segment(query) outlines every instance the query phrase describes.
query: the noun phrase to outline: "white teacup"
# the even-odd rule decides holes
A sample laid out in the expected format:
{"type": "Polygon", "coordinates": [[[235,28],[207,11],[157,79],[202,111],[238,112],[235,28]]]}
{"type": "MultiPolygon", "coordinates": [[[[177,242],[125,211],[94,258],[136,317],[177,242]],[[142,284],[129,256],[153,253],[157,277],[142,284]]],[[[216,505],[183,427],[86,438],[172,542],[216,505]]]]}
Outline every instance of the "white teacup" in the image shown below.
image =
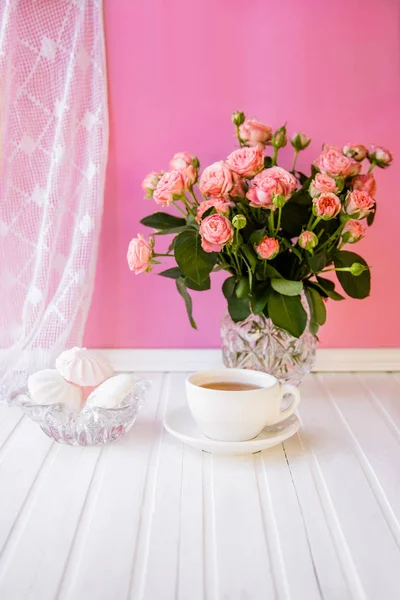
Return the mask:
{"type": "Polygon", "coordinates": [[[295,386],[288,384],[282,384],[272,375],[256,371],[240,369],[222,369],[211,371],[202,371],[189,376],[186,380],[186,388],[188,404],[193,417],[203,434],[212,439],[222,441],[243,441],[253,439],[261,432],[264,427],[274,425],[284,420],[294,413],[300,401],[300,392],[295,386]],[[232,391],[206,388],[201,386],[206,384],[222,383],[232,382],[258,387],[254,389],[238,390],[232,391]],[[285,394],[293,395],[292,403],[285,409],[281,409],[282,399],[285,394]]]}

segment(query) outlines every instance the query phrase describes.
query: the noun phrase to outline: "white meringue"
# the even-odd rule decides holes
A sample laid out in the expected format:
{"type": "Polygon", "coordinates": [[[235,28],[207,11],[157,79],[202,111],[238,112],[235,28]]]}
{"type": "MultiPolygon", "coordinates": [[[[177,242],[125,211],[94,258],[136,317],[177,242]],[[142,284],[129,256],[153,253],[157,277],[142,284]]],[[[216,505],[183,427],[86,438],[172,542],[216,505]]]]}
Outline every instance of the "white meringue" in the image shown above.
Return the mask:
{"type": "Polygon", "coordinates": [[[107,359],[98,352],[84,348],[75,347],[63,352],[56,360],[56,368],[61,375],[68,381],[84,387],[99,385],[108,378],[113,375],[113,368],[107,359]]]}
{"type": "Polygon", "coordinates": [[[46,405],[62,403],[66,405],[75,411],[80,411],[82,400],[82,392],[80,388],[69,382],[64,379],[56,369],[45,369],[31,375],[28,379],[28,390],[34,402],[41,405],[46,405]]]}
{"type": "Polygon", "coordinates": [[[86,402],[86,406],[95,406],[105,408],[114,408],[118,407],[135,383],[135,377],[131,374],[118,374],[106,380],[90,394],[86,402]]]}

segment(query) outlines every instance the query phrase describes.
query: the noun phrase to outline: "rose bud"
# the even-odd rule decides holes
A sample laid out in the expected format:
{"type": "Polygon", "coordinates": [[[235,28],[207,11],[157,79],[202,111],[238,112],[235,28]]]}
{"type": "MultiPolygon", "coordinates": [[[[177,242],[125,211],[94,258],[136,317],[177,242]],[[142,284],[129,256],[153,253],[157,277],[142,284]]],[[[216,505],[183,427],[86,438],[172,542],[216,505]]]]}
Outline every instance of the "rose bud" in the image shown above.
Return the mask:
{"type": "Polygon", "coordinates": [[[286,146],[287,142],[286,130],[286,126],[285,125],[276,130],[272,137],[271,141],[271,145],[278,149],[282,147],[286,146]]]}
{"type": "Polygon", "coordinates": [[[309,188],[309,192],[312,198],[322,193],[335,193],[339,191],[336,183],[334,179],[327,175],[322,173],[318,173],[312,181],[309,188]]]}
{"type": "Polygon", "coordinates": [[[255,248],[256,251],[260,258],[267,260],[271,260],[276,257],[279,252],[279,242],[276,238],[264,237],[261,241],[255,248]]]}
{"type": "Polygon", "coordinates": [[[365,225],[361,221],[355,220],[349,220],[343,228],[342,233],[342,238],[343,242],[348,243],[356,243],[364,237],[365,233],[365,225]]]}
{"type": "Polygon", "coordinates": [[[324,220],[329,220],[337,216],[341,208],[340,199],[335,194],[331,193],[323,193],[313,199],[313,214],[318,217],[324,220]]]}
{"type": "Polygon", "coordinates": [[[247,119],[240,125],[239,130],[239,135],[242,141],[247,143],[250,146],[265,146],[270,140],[272,136],[272,128],[268,125],[254,119],[247,119]]]}
{"type": "Polygon", "coordinates": [[[386,168],[392,163],[393,157],[390,151],[382,147],[374,145],[371,145],[368,150],[368,157],[371,163],[377,164],[376,165],[381,168],[386,168]]]}
{"type": "Polygon", "coordinates": [[[309,251],[310,251],[317,246],[319,241],[317,236],[314,232],[306,230],[302,232],[300,236],[299,235],[298,243],[300,247],[309,251]]]}
{"type": "Polygon", "coordinates": [[[202,220],[200,227],[200,234],[202,239],[201,243],[202,247],[205,252],[220,252],[222,247],[226,244],[232,242],[233,238],[233,228],[231,222],[224,216],[220,214],[213,214],[202,220]]]}
{"type": "Polygon", "coordinates": [[[163,174],[152,171],[146,176],[142,182],[142,188],[146,194],[145,198],[152,198],[154,191],[157,187],[158,183],[163,174]]]}
{"type": "Polygon", "coordinates": [[[367,149],[364,145],[351,143],[347,143],[343,148],[343,154],[349,158],[353,158],[357,161],[361,161],[365,159],[367,155],[367,149]]]}
{"type": "Polygon", "coordinates": [[[348,215],[351,215],[358,219],[361,219],[365,217],[371,212],[372,212],[375,204],[375,200],[366,192],[358,190],[348,191],[345,201],[345,210],[348,215]]]}
{"type": "Polygon", "coordinates": [[[244,228],[245,227],[246,227],[247,222],[246,217],[242,214],[238,214],[233,218],[232,223],[233,227],[239,230],[244,228]]]}
{"type": "Polygon", "coordinates": [[[311,138],[307,138],[305,134],[300,132],[295,132],[290,140],[290,142],[294,149],[298,152],[308,147],[311,141],[311,138]]]}
{"type": "Polygon", "coordinates": [[[365,271],[369,269],[366,266],[356,262],[350,266],[349,270],[352,275],[357,277],[363,273],[365,271]]]}
{"type": "Polygon", "coordinates": [[[373,173],[368,173],[370,174],[366,174],[358,175],[353,178],[350,185],[352,190],[357,190],[367,192],[370,196],[375,197],[376,191],[376,183],[373,173]]]}
{"type": "Polygon", "coordinates": [[[243,124],[245,120],[245,116],[243,112],[241,111],[235,111],[232,115],[232,123],[238,127],[243,124]]]}
{"type": "Polygon", "coordinates": [[[281,208],[286,204],[287,200],[284,194],[278,194],[274,196],[272,201],[273,203],[276,207],[281,208]]]}
{"type": "Polygon", "coordinates": [[[138,234],[138,237],[132,239],[129,245],[127,255],[127,259],[130,270],[134,272],[136,275],[145,272],[151,272],[151,261],[153,254],[154,238],[150,237],[149,241],[148,243],[142,234],[138,234]]]}

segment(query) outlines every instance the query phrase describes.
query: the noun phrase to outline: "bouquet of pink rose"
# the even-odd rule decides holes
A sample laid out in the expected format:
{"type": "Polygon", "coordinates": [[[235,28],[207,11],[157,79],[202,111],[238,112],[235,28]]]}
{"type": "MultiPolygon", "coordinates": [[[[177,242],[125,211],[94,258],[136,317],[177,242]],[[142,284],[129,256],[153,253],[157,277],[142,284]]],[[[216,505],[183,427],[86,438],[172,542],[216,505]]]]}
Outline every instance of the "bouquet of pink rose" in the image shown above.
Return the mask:
{"type": "Polygon", "coordinates": [[[163,207],[175,206],[181,216],[159,211],[141,220],[141,224],[156,229],[156,235],[175,234],[166,254],[157,254],[154,249],[154,234],[147,241],[141,234],[130,242],[128,253],[129,268],[137,274],[150,271],[160,256],[174,257],[177,266],[163,271],[160,275],[175,279],[177,288],[185,302],[191,325],[196,328],[192,315],[192,301],[187,289],[200,291],[210,289],[210,272],[223,269],[230,274],[222,286],[231,318],[236,322],[245,320],[250,314],[264,314],[278,327],[298,338],[305,330],[307,319],[301,296],[304,290],[310,309],[310,331],[315,334],[326,319],[325,299],[342,300],[343,296],[336,291],[334,283],[322,275],[334,270],[345,293],[354,298],[365,298],[370,293],[370,271],[364,259],[342,247],[355,243],[365,236],[366,224],[371,225],[374,220],[376,183],[372,171],[374,167],[387,168],[392,160],[391,153],[382,147],[348,143],[343,149],[326,144],[312,165],[310,176],[296,170],[297,155],[309,145],[310,139],[301,133],[295,133],[289,141],[294,149],[294,161],[290,172],[277,165],[279,149],[287,144],[286,126],[282,126],[274,132],[270,126],[253,119],[245,119],[243,112],[235,112],[232,117],[239,145],[227,158],[207,166],[199,176],[199,159],[187,152],[176,153],[170,163],[170,171],[162,173],[151,172],[142,183],[147,197],[163,207]],[[367,157],[370,165],[367,173],[361,174],[362,164],[367,157]],[[272,147],[272,156],[265,156],[267,146],[272,147]]]}

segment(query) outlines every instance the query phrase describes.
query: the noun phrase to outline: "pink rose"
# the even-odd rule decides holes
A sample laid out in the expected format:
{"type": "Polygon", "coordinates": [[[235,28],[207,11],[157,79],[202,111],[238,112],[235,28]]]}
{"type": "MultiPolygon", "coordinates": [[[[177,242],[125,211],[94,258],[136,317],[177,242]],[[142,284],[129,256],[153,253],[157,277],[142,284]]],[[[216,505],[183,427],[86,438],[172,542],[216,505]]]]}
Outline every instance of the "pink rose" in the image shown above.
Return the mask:
{"type": "Polygon", "coordinates": [[[362,167],[361,162],[359,162],[354,159],[349,159],[351,162],[348,171],[345,176],[346,177],[353,177],[359,174],[361,170],[362,167]]]}
{"type": "Polygon", "coordinates": [[[314,215],[323,219],[324,220],[329,220],[337,216],[341,208],[340,199],[335,194],[331,193],[323,193],[313,199],[313,211],[314,215]]]}
{"type": "Polygon", "coordinates": [[[264,165],[264,156],[263,149],[258,146],[253,147],[245,147],[237,149],[228,156],[226,163],[231,170],[240,175],[247,178],[251,178],[263,169],[264,165]]]}
{"type": "Polygon", "coordinates": [[[284,169],[277,166],[275,166],[265,170],[268,176],[272,177],[279,181],[283,185],[284,189],[284,194],[287,199],[290,197],[295,190],[297,185],[297,181],[295,177],[290,173],[284,169]]]}
{"type": "Polygon", "coordinates": [[[142,187],[145,192],[151,197],[158,184],[158,183],[162,176],[162,174],[155,172],[150,172],[144,179],[142,182],[142,187]]]}
{"type": "Polygon", "coordinates": [[[309,250],[314,248],[317,246],[318,242],[319,241],[317,236],[314,232],[306,230],[302,232],[300,236],[299,235],[298,243],[301,248],[309,250]]]}
{"type": "Polygon", "coordinates": [[[199,224],[203,215],[209,208],[214,207],[218,214],[224,214],[229,217],[230,207],[229,203],[224,198],[215,198],[201,202],[197,209],[197,214],[196,219],[199,224]]]}
{"type": "Polygon", "coordinates": [[[230,170],[224,161],[218,161],[205,168],[200,178],[199,185],[201,192],[208,196],[227,196],[233,188],[233,178],[230,170]]]}
{"type": "Polygon", "coordinates": [[[358,241],[364,237],[366,228],[364,224],[360,221],[356,220],[349,220],[344,227],[342,231],[343,240],[348,243],[354,243],[358,241]]]}
{"type": "Polygon", "coordinates": [[[233,182],[234,184],[232,190],[231,190],[229,195],[233,198],[244,198],[248,189],[248,186],[246,180],[241,178],[240,177],[237,173],[233,172],[232,171],[233,182]]]}
{"type": "Polygon", "coordinates": [[[375,145],[370,145],[368,152],[368,156],[369,160],[377,165],[382,168],[389,166],[393,159],[393,157],[390,151],[382,147],[375,145]]]}
{"type": "Polygon", "coordinates": [[[365,174],[359,175],[353,178],[351,182],[351,189],[353,190],[366,191],[370,196],[375,197],[376,193],[376,183],[373,173],[368,173],[370,174],[365,174]]]}
{"type": "Polygon", "coordinates": [[[185,169],[188,165],[192,165],[193,163],[194,156],[188,152],[179,152],[174,155],[169,164],[171,170],[180,170],[185,169]]]}
{"type": "Polygon", "coordinates": [[[355,169],[354,163],[358,164],[357,162],[343,154],[340,149],[334,146],[325,144],[322,152],[318,158],[314,162],[315,166],[323,173],[331,176],[332,177],[347,177],[350,172],[355,169]]]}
{"type": "Polygon", "coordinates": [[[220,214],[213,214],[202,220],[200,227],[200,234],[202,238],[201,244],[203,249],[207,252],[220,252],[222,247],[227,243],[231,243],[233,239],[233,228],[231,222],[224,216],[220,214]]]}
{"type": "Polygon", "coordinates": [[[280,194],[284,195],[285,189],[281,181],[267,174],[268,169],[263,171],[252,180],[252,185],[246,195],[249,200],[251,206],[256,207],[261,207],[275,210],[276,207],[273,203],[274,197],[280,194]]]}
{"type": "Polygon", "coordinates": [[[127,257],[129,267],[136,275],[144,272],[145,271],[150,272],[151,268],[151,261],[153,253],[153,241],[151,237],[149,242],[147,242],[143,235],[139,233],[137,238],[133,238],[130,243],[128,248],[127,257]]]}
{"type": "Polygon", "coordinates": [[[185,187],[185,182],[180,171],[174,170],[164,174],[161,178],[153,194],[153,197],[156,203],[166,206],[170,205],[173,201],[173,195],[180,196],[183,194],[185,187]]]}
{"type": "Polygon", "coordinates": [[[196,182],[198,173],[197,174],[197,170],[193,165],[189,165],[182,169],[180,171],[182,175],[182,176],[185,183],[185,189],[187,190],[192,187],[195,182],[196,182]]]}
{"type": "Polygon", "coordinates": [[[264,237],[261,241],[255,248],[256,251],[260,258],[267,260],[271,260],[276,257],[279,252],[279,242],[276,238],[264,237]]]}
{"type": "Polygon", "coordinates": [[[177,171],[181,172],[185,185],[186,190],[193,186],[197,179],[197,168],[193,165],[194,156],[187,152],[179,152],[175,154],[170,162],[170,168],[177,171]]]}
{"type": "Polygon", "coordinates": [[[334,179],[331,177],[323,173],[318,173],[313,180],[310,185],[309,192],[313,198],[318,195],[322,193],[333,193],[338,192],[338,188],[334,179]]]}
{"type": "Polygon", "coordinates": [[[347,194],[345,201],[345,205],[346,213],[350,215],[354,215],[356,218],[361,219],[367,216],[372,211],[375,204],[375,201],[367,192],[358,190],[353,190],[347,194]]]}
{"type": "Polygon", "coordinates": [[[243,124],[241,124],[239,128],[239,132],[240,138],[250,146],[259,146],[263,147],[269,142],[272,136],[272,129],[270,126],[258,121],[254,119],[246,119],[243,124]]]}
{"type": "Polygon", "coordinates": [[[347,143],[343,148],[343,154],[348,157],[356,160],[357,161],[361,161],[365,159],[367,155],[367,149],[364,145],[352,143],[347,143]]]}
{"type": "Polygon", "coordinates": [[[255,207],[261,207],[268,208],[275,210],[276,206],[273,203],[273,199],[276,195],[281,194],[287,199],[291,196],[297,185],[297,181],[295,177],[284,169],[276,166],[271,168],[265,169],[255,176],[251,183],[252,186],[246,196],[249,200],[251,205],[255,207]]]}

